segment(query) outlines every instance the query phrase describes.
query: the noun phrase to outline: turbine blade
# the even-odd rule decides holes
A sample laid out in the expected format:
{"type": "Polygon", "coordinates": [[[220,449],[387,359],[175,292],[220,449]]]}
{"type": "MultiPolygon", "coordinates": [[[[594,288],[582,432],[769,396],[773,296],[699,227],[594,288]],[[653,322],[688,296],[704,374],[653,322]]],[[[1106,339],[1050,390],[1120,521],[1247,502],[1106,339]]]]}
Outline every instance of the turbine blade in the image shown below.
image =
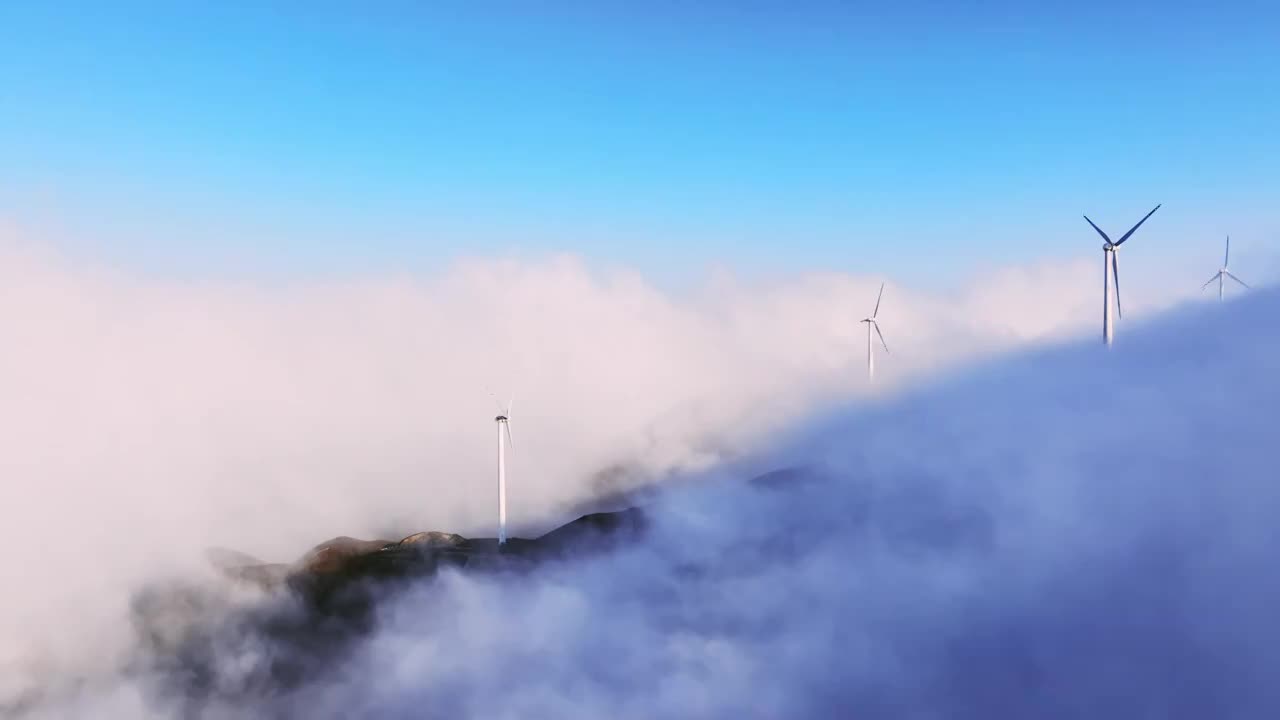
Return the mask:
{"type": "Polygon", "coordinates": [[[1117,253],[1111,252],[1112,274],[1115,287],[1115,295],[1117,314],[1118,317],[1122,318],[1120,284],[1118,276],[1118,268],[1117,253]]]}
{"type": "Polygon", "coordinates": [[[1106,242],[1111,243],[1111,240],[1108,235],[1104,232],[1085,215],[1084,218],[1093,228],[1099,235],[1103,237],[1106,242]]]}
{"type": "Polygon", "coordinates": [[[500,415],[505,415],[506,413],[504,409],[494,393],[488,391],[488,394],[493,401],[500,415]]]}
{"type": "Polygon", "coordinates": [[[1134,226],[1123,236],[1119,240],[1114,243],[1118,246],[1125,242],[1150,216],[1160,208],[1162,204],[1159,204],[1154,208],[1141,220],[1134,226]]]}
{"type": "Polygon", "coordinates": [[[1202,291],[1208,287],[1212,283],[1220,277],[1222,273],[1220,271],[1210,278],[1203,284],[1201,289],[1202,291]]]}
{"type": "Polygon", "coordinates": [[[872,324],[875,329],[878,336],[881,341],[883,346],[886,353],[890,352],[888,348],[884,338],[877,323],[873,322],[872,324]]]}
{"type": "Polygon", "coordinates": [[[878,309],[880,305],[883,293],[884,283],[882,282],[877,298],[876,304],[871,317],[872,319],[876,318],[878,313],[878,309]]]}
{"type": "Polygon", "coordinates": [[[1251,289],[1249,286],[1233,274],[1228,271],[1223,271],[1223,275],[1224,274],[1232,279],[1247,289],[1251,289]]]}
{"type": "Polygon", "coordinates": [[[508,402],[507,407],[505,414],[507,417],[511,417],[511,414],[514,402],[514,392],[510,397],[508,402]]]}
{"type": "Polygon", "coordinates": [[[1229,261],[1229,257],[1230,239],[1229,234],[1226,239],[1226,248],[1224,256],[1224,261],[1223,268],[1228,267],[1229,261]]]}
{"type": "Polygon", "coordinates": [[[507,422],[503,423],[506,431],[508,444],[514,453],[514,445],[513,438],[511,432],[510,421],[508,420],[507,422]]]}

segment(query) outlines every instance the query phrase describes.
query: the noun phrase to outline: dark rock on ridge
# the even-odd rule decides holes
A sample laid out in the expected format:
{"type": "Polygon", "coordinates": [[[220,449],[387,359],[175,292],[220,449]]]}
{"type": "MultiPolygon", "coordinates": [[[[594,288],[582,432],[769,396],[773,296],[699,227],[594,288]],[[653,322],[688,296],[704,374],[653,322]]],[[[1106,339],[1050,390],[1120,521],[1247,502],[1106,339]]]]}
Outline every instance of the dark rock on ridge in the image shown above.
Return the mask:
{"type": "MultiPolygon", "coordinates": [[[[517,577],[544,564],[606,552],[643,537],[649,522],[646,509],[630,507],[614,512],[589,512],[534,539],[511,538],[500,548],[495,538],[471,538],[440,531],[418,532],[397,540],[336,537],[317,545],[292,563],[269,563],[233,550],[212,547],[205,556],[223,582],[208,586],[185,583],[157,584],[139,593],[133,601],[133,628],[144,649],[129,671],[149,674],[159,688],[186,706],[193,717],[208,700],[253,703],[341,671],[343,661],[360,640],[378,625],[378,609],[411,587],[422,587],[445,568],[468,574],[503,573],[517,577]],[[221,668],[229,655],[234,658],[239,648],[260,661],[251,671],[239,672],[230,682],[221,668]],[[256,600],[237,602],[235,589],[248,587],[266,591],[256,600]]],[[[808,474],[802,469],[786,469],[749,481],[761,490],[786,492],[808,474]]],[[[423,612],[431,612],[430,586],[422,596],[423,612]]]]}

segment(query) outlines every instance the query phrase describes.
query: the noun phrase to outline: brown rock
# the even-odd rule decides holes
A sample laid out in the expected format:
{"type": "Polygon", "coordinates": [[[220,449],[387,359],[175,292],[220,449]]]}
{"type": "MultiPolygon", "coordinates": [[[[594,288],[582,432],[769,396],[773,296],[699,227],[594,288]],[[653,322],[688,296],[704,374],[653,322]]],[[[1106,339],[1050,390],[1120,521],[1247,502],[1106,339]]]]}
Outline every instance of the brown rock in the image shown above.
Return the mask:
{"type": "Polygon", "coordinates": [[[398,543],[401,547],[415,546],[434,549],[439,548],[466,548],[469,544],[468,539],[458,534],[434,531],[416,533],[406,537],[398,543]]]}
{"type": "Polygon", "coordinates": [[[297,566],[300,571],[316,574],[341,572],[358,559],[398,544],[394,541],[384,540],[361,540],[344,536],[340,536],[320,544],[307,553],[299,562],[297,566]]]}

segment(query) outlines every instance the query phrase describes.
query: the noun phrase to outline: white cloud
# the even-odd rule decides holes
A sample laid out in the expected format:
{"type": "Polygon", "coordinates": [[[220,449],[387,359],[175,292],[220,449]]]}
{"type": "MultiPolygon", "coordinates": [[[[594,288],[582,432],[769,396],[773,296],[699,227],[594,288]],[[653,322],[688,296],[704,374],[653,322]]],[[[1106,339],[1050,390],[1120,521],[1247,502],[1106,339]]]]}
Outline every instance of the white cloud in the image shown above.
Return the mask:
{"type": "MultiPolygon", "coordinates": [[[[748,283],[723,275],[690,294],[666,293],[629,271],[597,271],[571,256],[524,263],[474,258],[433,277],[390,275],[267,287],[236,283],[179,285],[76,264],[10,238],[0,249],[0,379],[4,524],[0,532],[0,635],[7,639],[0,653],[1,697],[46,677],[112,661],[128,646],[128,626],[120,621],[131,593],[146,579],[201,561],[203,547],[226,544],[269,559],[289,559],[326,537],[393,535],[430,527],[485,535],[493,512],[492,404],[486,392],[516,397],[511,505],[518,526],[533,533],[562,518],[563,508],[590,495],[597,472],[615,466],[632,468],[634,482],[711,467],[750,448],[822,406],[864,394],[862,318],[874,300],[878,277],[823,273],[748,283]]],[[[1092,332],[1095,268],[1083,261],[996,270],[956,291],[936,294],[888,284],[881,318],[894,354],[880,364],[885,389],[1027,341],[1092,332]]],[[[1145,310],[1170,303],[1176,294],[1150,292],[1145,310]]]]}
{"type": "Polygon", "coordinates": [[[1136,332],[1109,353],[1092,342],[1002,359],[933,389],[871,408],[848,408],[810,425],[792,441],[752,459],[760,469],[803,462],[814,479],[767,491],[733,479],[672,493],[654,511],[656,524],[646,541],[603,559],[558,565],[526,578],[451,576],[419,587],[392,605],[374,636],[339,673],[269,707],[300,715],[317,706],[351,716],[396,717],[426,708],[444,715],[470,717],[955,717],[1271,717],[1280,707],[1270,670],[1279,662],[1274,520],[1280,510],[1271,415],[1280,400],[1275,374],[1280,338],[1271,328],[1280,300],[1273,291],[1224,307],[1191,308],[1136,332]]]}

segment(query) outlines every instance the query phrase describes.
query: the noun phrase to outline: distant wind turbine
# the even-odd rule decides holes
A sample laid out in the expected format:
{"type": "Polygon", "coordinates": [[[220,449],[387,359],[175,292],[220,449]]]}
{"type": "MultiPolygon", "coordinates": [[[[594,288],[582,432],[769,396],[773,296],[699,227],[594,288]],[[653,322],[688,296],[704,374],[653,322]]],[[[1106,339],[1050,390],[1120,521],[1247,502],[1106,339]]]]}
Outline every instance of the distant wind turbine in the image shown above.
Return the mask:
{"type": "Polygon", "coordinates": [[[1103,334],[1104,344],[1112,345],[1114,335],[1112,313],[1111,290],[1114,283],[1115,307],[1118,318],[1122,316],[1119,287],[1117,255],[1118,247],[1122,244],[1153,214],[1163,205],[1159,204],[1118,240],[1113,242],[1108,235],[1104,232],[1086,216],[1083,217],[1104,240],[1104,297],[1103,334]]]}
{"type": "Polygon", "coordinates": [[[1230,239],[1228,234],[1226,241],[1226,250],[1224,256],[1224,263],[1220,270],[1202,286],[1202,291],[1217,279],[1218,283],[1218,294],[1220,303],[1223,299],[1225,278],[1230,278],[1248,290],[1249,286],[1233,274],[1228,270],[1230,239]]]}
{"type": "Polygon", "coordinates": [[[507,542],[506,527],[506,449],[508,444],[514,452],[514,445],[510,428],[510,416],[513,403],[513,397],[504,410],[499,403],[499,415],[495,417],[497,428],[498,452],[498,476],[499,518],[498,543],[500,547],[507,542]]]}
{"type": "Polygon", "coordinates": [[[867,369],[869,382],[874,382],[874,357],[872,335],[873,327],[876,334],[879,338],[886,353],[890,352],[889,351],[876,320],[883,293],[884,285],[882,282],[877,298],[875,307],[871,316],[859,322],[867,324],[867,369]]]}

